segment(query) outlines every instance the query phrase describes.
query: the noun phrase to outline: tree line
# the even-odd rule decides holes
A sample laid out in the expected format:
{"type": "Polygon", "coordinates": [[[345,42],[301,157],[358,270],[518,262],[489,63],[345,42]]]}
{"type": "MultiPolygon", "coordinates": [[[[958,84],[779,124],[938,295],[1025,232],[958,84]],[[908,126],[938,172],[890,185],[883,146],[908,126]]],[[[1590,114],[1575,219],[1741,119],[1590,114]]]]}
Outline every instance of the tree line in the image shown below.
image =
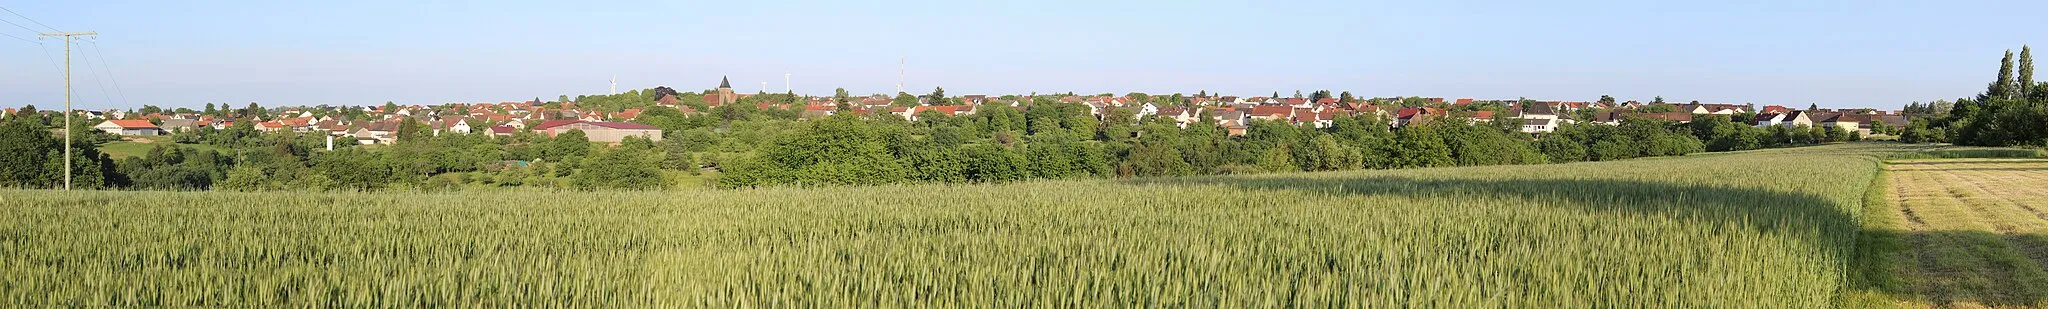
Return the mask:
{"type": "Polygon", "coordinates": [[[1520,121],[1483,122],[1451,117],[1395,129],[1380,115],[1341,116],[1326,127],[1254,120],[1244,136],[1230,136],[1225,128],[1199,123],[1183,128],[1165,117],[1134,119],[1128,111],[1114,110],[1098,118],[1088,113],[1089,106],[1038,100],[1026,111],[991,107],[966,116],[924,115],[914,122],[892,117],[869,118],[841,115],[803,123],[800,131],[769,142],[747,156],[727,161],[728,173],[716,179],[720,187],[867,185],[897,183],[976,183],[1044,179],[1182,176],[1307,171],[1325,171],[1601,161],[1859,140],[1861,134],[1836,127],[1753,127],[1726,115],[1704,115],[1687,124],[1630,116],[1616,125],[1570,124],[1542,137],[1518,133],[1520,121]]]}
{"type": "Polygon", "coordinates": [[[1900,136],[1902,141],[1915,143],[1946,142],[1961,145],[2002,147],[2007,146],[2048,146],[2048,82],[2037,82],[2033,80],[2034,67],[2030,47],[2023,47],[2017,57],[2010,51],[2006,52],[1995,78],[1982,93],[1973,98],[1962,98],[1950,103],[1909,106],[1909,112],[1916,111],[1926,113],[1930,116],[1914,118],[1900,136]]]}
{"type": "MultiPolygon", "coordinates": [[[[1059,102],[1057,96],[1026,97],[1029,109],[984,104],[975,113],[957,116],[926,112],[913,121],[887,114],[862,115],[845,109],[833,116],[803,120],[795,110],[757,108],[758,103],[795,103],[796,96],[770,93],[715,107],[684,100],[701,114],[641,103],[608,107],[646,109],[635,121],[664,129],[662,141],[632,138],[613,146],[592,143],[579,131],[549,137],[525,131],[508,137],[479,134],[436,134],[418,121],[403,121],[395,144],[360,148],[351,137],[338,137],[328,152],[325,133],[263,132],[245,120],[220,130],[207,127],[180,133],[142,155],[116,160],[96,151],[96,145],[115,139],[93,130],[77,150],[81,188],[156,190],[433,190],[486,187],[535,187],[569,189],[658,189],[686,183],[720,187],[867,185],[899,183],[991,183],[1043,179],[1122,178],[1582,162],[1812,144],[1861,139],[1857,134],[1832,127],[1752,127],[1726,115],[1702,115],[1689,124],[1628,117],[1617,125],[1568,124],[1540,137],[1519,132],[1520,120],[1474,121],[1453,115],[1395,128],[1381,114],[1340,117],[1323,126],[1253,120],[1241,137],[1207,122],[1182,125],[1163,117],[1139,117],[1130,109],[1110,109],[1097,114],[1090,105],[1059,102]]],[[[27,111],[26,117],[9,117],[0,133],[1,187],[50,188],[62,152],[47,120],[27,111]]],[[[627,101],[615,95],[602,100],[627,101]]]]}

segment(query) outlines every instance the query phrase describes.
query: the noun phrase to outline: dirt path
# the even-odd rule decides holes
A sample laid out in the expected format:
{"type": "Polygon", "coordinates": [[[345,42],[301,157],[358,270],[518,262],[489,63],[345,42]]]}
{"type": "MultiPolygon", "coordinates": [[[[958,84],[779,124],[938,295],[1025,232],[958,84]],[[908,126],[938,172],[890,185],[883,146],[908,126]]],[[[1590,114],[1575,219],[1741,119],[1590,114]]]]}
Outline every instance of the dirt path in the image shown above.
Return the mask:
{"type": "Polygon", "coordinates": [[[2048,211],[2048,160],[2006,159],[1969,159],[1965,160],[1934,160],[1893,162],[1890,166],[1890,197],[1894,200],[1911,248],[1913,261],[1898,261],[1893,265],[1907,265],[1896,274],[1907,282],[1923,304],[1932,307],[2048,307],[2048,211]]]}

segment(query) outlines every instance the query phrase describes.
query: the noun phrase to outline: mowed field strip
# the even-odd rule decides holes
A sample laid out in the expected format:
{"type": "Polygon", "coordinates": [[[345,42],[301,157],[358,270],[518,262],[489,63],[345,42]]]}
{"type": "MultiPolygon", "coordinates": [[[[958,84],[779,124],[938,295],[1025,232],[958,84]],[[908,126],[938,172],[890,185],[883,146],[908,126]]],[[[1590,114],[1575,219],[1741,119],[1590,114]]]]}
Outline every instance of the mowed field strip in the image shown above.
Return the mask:
{"type": "Polygon", "coordinates": [[[2048,159],[1941,159],[1895,161],[1889,165],[1890,197],[1895,201],[1898,228],[1903,230],[1910,253],[1894,255],[1894,270],[1922,305],[1938,307],[2048,307],[2048,159]]]}

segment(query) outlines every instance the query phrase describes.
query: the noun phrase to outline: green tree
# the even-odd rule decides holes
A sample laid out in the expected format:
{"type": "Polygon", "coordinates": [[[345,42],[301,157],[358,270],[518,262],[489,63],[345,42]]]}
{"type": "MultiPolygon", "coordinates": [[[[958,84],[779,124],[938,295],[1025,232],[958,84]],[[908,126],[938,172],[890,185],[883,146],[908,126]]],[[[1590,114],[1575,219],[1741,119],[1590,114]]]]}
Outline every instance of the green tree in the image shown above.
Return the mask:
{"type": "Polygon", "coordinates": [[[919,101],[918,101],[917,97],[905,92],[900,92],[897,96],[892,99],[891,106],[900,107],[913,107],[918,106],[919,101]]]}
{"type": "Polygon", "coordinates": [[[1587,152],[1583,145],[1566,137],[1560,136],[1553,136],[1540,139],[1536,142],[1536,146],[1545,156],[1549,162],[1558,163],[1568,163],[1586,160],[1587,152]]]}
{"type": "Polygon", "coordinates": [[[0,119],[0,187],[49,188],[51,184],[37,182],[46,172],[44,168],[51,158],[47,154],[60,150],[50,131],[44,128],[40,119],[35,117],[36,111],[30,107],[15,115],[0,119]]]}
{"type": "Polygon", "coordinates": [[[1990,102],[1996,99],[2010,99],[2012,95],[2014,80],[2013,76],[2014,70],[2014,55],[2010,50],[2006,50],[2004,58],[2001,61],[2001,66],[1997,75],[1997,79],[1992,82],[1985,93],[1979,97],[1978,102],[1990,102]]]}
{"type": "Polygon", "coordinates": [[[1283,146],[1278,148],[1274,148],[1266,151],[1257,158],[1255,165],[1265,172],[1290,172],[1299,170],[1298,164],[1294,161],[1295,157],[1289,147],[1283,146]]]}
{"type": "Polygon", "coordinates": [[[1633,148],[1636,148],[1623,142],[1615,140],[1601,140],[1596,142],[1588,149],[1592,157],[1596,161],[1609,161],[1627,159],[1636,157],[1637,153],[1633,148]]]}
{"type": "Polygon", "coordinates": [[[696,164],[688,146],[684,140],[679,138],[664,139],[661,143],[664,156],[663,166],[669,169],[692,172],[693,174],[698,172],[696,164]]]}
{"type": "Polygon", "coordinates": [[[1175,176],[1185,176],[1192,175],[1192,166],[1185,161],[1176,148],[1159,145],[1140,145],[1132,149],[1127,163],[1135,176],[1146,177],[1175,176]]]}
{"type": "Polygon", "coordinates": [[[583,131],[577,129],[573,129],[558,134],[549,141],[549,146],[544,154],[546,159],[552,161],[562,161],[570,158],[581,157],[588,154],[591,147],[590,142],[583,131]]]}
{"type": "Polygon", "coordinates": [[[950,100],[945,94],[943,87],[935,87],[935,89],[926,97],[928,105],[938,106],[947,105],[953,105],[950,100]]]}
{"type": "Polygon", "coordinates": [[[1401,167],[1437,167],[1454,166],[1457,162],[1453,156],[1449,146],[1434,128],[1444,122],[1433,124],[1404,128],[1396,133],[1396,138],[1402,161],[1401,167]]]}
{"type": "Polygon", "coordinates": [[[263,169],[252,166],[242,166],[230,170],[227,175],[216,187],[221,190],[247,192],[258,191],[262,190],[265,180],[265,175],[263,169]]]}
{"type": "Polygon", "coordinates": [[[255,102],[251,102],[247,107],[243,109],[241,113],[245,119],[258,120],[268,112],[255,102]]]}
{"type": "Polygon", "coordinates": [[[995,145],[978,144],[966,146],[963,150],[970,163],[967,170],[967,178],[977,182],[1007,182],[1023,180],[1031,178],[1031,161],[1022,154],[1009,148],[995,145]]]}
{"type": "Polygon", "coordinates": [[[1359,149],[1339,143],[1332,135],[1324,134],[1311,139],[1301,153],[1312,154],[1307,156],[1297,155],[1306,158],[1297,162],[1303,170],[1312,171],[1332,171],[1353,170],[1363,168],[1364,160],[1363,155],[1359,149]]]}
{"type": "Polygon", "coordinates": [[[859,119],[851,115],[841,114],[810,122],[801,132],[780,139],[764,150],[758,158],[719,179],[720,185],[726,187],[752,187],[768,185],[868,185],[892,183],[904,180],[906,175],[897,158],[893,157],[884,142],[885,135],[869,128],[859,119]]]}
{"type": "MultiPolygon", "coordinates": [[[[365,191],[381,188],[394,181],[394,176],[399,173],[377,152],[357,149],[345,149],[321,153],[315,157],[312,163],[313,171],[329,180],[330,187],[324,189],[331,189],[355,191],[365,191]]],[[[249,189],[251,183],[262,183],[257,180],[238,180],[232,171],[229,177],[230,187],[249,189]]]]}
{"type": "Polygon", "coordinates": [[[2019,61],[2017,69],[2017,76],[2012,87],[2011,96],[2015,98],[2023,97],[2031,93],[2031,89],[2034,85],[2033,79],[2034,67],[2031,56],[2031,50],[2030,46],[2024,46],[2019,56],[2019,61]]]}
{"type": "Polygon", "coordinates": [[[640,190],[661,188],[664,181],[657,167],[659,164],[652,158],[651,154],[639,149],[621,147],[600,153],[591,160],[598,164],[584,164],[585,168],[577,172],[573,179],[577,188],[590,189],[631,189],[640,190]]]}

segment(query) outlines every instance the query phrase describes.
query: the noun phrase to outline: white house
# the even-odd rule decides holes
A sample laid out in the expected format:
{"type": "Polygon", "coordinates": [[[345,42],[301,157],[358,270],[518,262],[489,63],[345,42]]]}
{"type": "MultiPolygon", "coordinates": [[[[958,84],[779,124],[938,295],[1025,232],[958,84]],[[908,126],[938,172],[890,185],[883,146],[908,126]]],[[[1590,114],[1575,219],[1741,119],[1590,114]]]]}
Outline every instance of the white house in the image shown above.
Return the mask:
{"type": "Polygon", "coordinates": [[[1804,126],[1809,127],[1814,126],[1815,123],[1813,118],[1806,111],[1795,111],[1786,116],[1778,125],[1789,127],[1797,127],[1804,126]]]}
{"type": "Polygon", "coordinates": [[[1781,125],[1783,123],[1787,120],[1787,116],[1783,114],[1773,113],[1766,113],[1762,114],[1758,114],[1753,120],[1755,127],[1765,127],[1781,125]]]}
{"type": "Polygon", "coordinates": [[[112,134],[138,136],[153,136],[162,134],[164,130],[146,120],[109,120],[94,126],[95,129],[112,134]]]}

